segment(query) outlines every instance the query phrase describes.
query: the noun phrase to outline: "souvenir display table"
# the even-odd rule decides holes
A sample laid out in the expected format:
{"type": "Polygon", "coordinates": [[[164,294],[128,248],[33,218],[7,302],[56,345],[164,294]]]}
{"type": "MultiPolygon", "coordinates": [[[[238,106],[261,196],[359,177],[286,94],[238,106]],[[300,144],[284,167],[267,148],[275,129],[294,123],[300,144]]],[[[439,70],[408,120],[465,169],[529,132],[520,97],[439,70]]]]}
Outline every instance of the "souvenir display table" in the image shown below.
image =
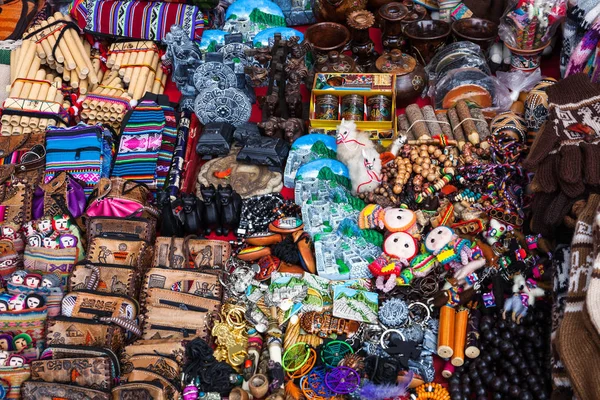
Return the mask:
{"type": "Polygon", "coordinates": [[[599,58],[600,6],[595,1],[537,0],[338,0],[191,0],[187,1],[103,0],[49,1],[17,0],[0,4],[0,46],[0,399],[187,400],[335,400],[600,399],[600,383],[594,366],[600,335],[598,305],[600,254],[600,78],[599,58]]]}

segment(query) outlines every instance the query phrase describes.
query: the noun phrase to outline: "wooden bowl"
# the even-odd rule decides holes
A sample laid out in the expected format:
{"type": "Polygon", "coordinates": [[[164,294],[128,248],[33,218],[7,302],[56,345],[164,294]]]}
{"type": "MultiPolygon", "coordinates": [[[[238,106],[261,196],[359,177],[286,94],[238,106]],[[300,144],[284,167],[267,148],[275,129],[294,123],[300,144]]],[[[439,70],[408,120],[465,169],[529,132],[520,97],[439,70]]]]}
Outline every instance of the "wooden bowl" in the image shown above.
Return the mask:
{"type": "Polygon", "coordinates": [[[498,24],[485,19],[475,18],[468,18],[455,21],[452,25],[452,31],[457,41],[470,41],[476,44],[478,44],[484,53],[493,43],[498,35],[498,24]]]}
{"type": "Polygon", "coordinates": [[[404,28],[404,34],[408,39],[414,56],[424,65],[428,63],[437,51],[445,45],[451,32],[451,27],[449,23],[437,20],[422,20],[407,24],[404,28]]]}

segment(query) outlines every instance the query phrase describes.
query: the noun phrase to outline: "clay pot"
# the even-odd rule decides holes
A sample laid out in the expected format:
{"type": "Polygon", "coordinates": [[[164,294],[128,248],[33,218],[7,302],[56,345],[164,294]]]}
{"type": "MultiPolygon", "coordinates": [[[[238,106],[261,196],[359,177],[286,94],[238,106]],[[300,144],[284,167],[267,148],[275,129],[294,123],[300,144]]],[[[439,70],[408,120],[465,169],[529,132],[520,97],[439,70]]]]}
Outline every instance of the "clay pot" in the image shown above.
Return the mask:
{"type": "Polygon", "coordinates": [[[323,63],[315,64],[315,71],[321,73],[329,72],[336,73],[341,73],[356,72],[356,66],[354,61],[352,58],[337,51],[330,51],[327,56],[327,60],[323,63]]]}
{"type": "Polygon", "coordinates": [[[353,11],[366,9],[367,0],[314,0],[313,12],[317,21],[320,22],[328,22],[345,23],[348,15],[353,11]]]}
{"type": "Polygon", "coordinates": [[[423,66],[417,62],[415,58],[396,49],[379,57],[376,62],[376,67],[379,72],[386,73],[391,73],[396,75],[396,107],[401,108],[413,103],[422,92],[427,83],[427,75],[423,66]]]}
{"type": "Polygon", "coordinates": [[[424,20],[413,22],[405,26],[404,33],[409,42],[411,51],[418,61],[425,65],[429,62],[436,52],[445,45],[450,34],[451,30],[450,24],[446,22],[437,20],[424,20]]]}
{"type": "Polygon", "coordinates": [[[395,2],[391,2],[381,7],[378,12],[380,19],[380,23],[382,30],[382,44],[385,51],[388,51],[394,49],[401,49],[405,44],[405,40],[402,33],[403,29],[401,22],[409,13],[409,11],[407,7],[401,3],[395,2]]]}
{"type": "Polygon", "coordinates": [[[526,73],[530,73],[534,71],[539,67],[543,50],[552,42],[548,41],[546,44],[539,48],[535,49],[527,50],[516,48],[506,44],[507,48],[511,51],[511,71],[515,71],[520,70],[526,73]]]}
{"type": "Polygon", "coordinates": [[[247,392],[244,390],[240,388],[235,388],[230,392],[229,396],[229,400],[249,400],[249,396],[247,392]]]}
{"type": "Polygon", "coordinates": [[[403,18],[401,23],[404,28],[408,24],[412,22],[420,21],[428,18],[428,10],[423,6],[419,4],[415,4],[412,0],[403,0],[402,3],[408,8],[409,12],[407,16],[403,18]]]}
{"type": "Polygon", "coordinates": [[[476,18],[468,18],[466,19],[462,19],[455,21],[452,25],[452,31],[457,41],[470,41],[479,45],[483,52],[485,53],[495,40],[498,35],[498,24],[488,20],[476,18]]]}
{"type": "Polygon", "coordinates": [[[322,22],[310,26],[305,33],[305,40],[313,45],[313,54],[315,57],[315,63],[323,63],[327,61],[327,55],[329,51],[333,51],[342,52],[350,40],[350,32],[346,27],[338,23],[326,22],[322,22]]]}
{"type": "Polygon", "coordinates": [[[269,379],[264,375],[260,374],[256,374],[250,378],[249,383],[249,388],[252,395],[257,398],[261,398],[265,397],[268,391],[269,379]]]}

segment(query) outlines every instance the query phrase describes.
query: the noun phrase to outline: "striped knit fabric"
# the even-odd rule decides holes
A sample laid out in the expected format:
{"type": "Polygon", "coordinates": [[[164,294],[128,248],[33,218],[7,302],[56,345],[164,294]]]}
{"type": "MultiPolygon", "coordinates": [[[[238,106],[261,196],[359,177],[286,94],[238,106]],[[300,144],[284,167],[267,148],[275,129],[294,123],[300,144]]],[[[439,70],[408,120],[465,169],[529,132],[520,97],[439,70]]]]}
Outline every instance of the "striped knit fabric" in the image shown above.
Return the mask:
{"type": "Polygon", "coordinates": [[[67,128],[48,127],[46,134],[46,168],[44,178],[45,183],[50,182],[59,172],[64,171],[69,173],[76,179],[84,183],[83,187],[86,195],[89,195],[102,177],[108,177],[105,165],[110,165],[110,159],[106,159],[105,147],[110,144],[105,143],[104,129],[99,126],[90,126],[82,123],[73,127],[67,128]]]}
{"type": "Polygon", "coordinates": [[[175,111],[171,106],[162,106],[165,116],[165,127],[163,131],[161,150],[160,148],[157,167],[156,184],[157,189],[161,189],[164,187],[174,154],[177,140],[177,125],[175,111]]]}
{"type": "Polygon", "coordinates": [[[581,399],[600,399],[600,376],[594,368],[589,368],[600,358],[600,349],[595,338],[586,327],[584,308],[589,282],[593,268],[593,248],[592,227],[593,219],[600,202],[600,194],[593,194],[589,196],[585,207],[579,216],[571,244],[571,260],[569,284],[563,320],[560,324],[558,332],[558,353],[566,369],[576,396],[581,399]]]}
{"type": "Polygon", "coordinates": [[[145,184],[151,189],[155,190],[157,186],[157,165],[162,144],[163,133],[166,123],[164,110],[155,101],[144,100],[134,109],[122,131],[120,143],[112,175],[114,177],[119,177],[145,184]]]}
{"type": "Polygon", "coordinates": [[[31,376],[31,368],[29,364],[17,368],[13,367],[0,366],[0,378],[7,382],[10,389],[4,398],[10,400],[16,400],[21,399],[21,388],[23,385],[23,383],[29,380],[31,376]]]}
{"type": "Polygon", "coordinates": [[[553,267],[553,294],[551,340],[551,350],[552,380],[554,392],[564,394],[566,398],[572,398],[572,391],[571,384],[564,366],[558,353],[558,328],[563,318],[569,282],[570,259],[571,257],[570,247],[563,246],[556,249],[553,255],[552,265],[553,267]]]}
{"type": "Polygon", "coordinates": [[[0,313],[0,332],[9,333],[16,335],[23,333],[29,334],[35,342],[44,340],[45,336],[45,325],[47,317],[47,307],[44,306],[37,309],[17,311],[11,311],[0,313]]]}
{"type": "Polygon", "coordinates": [[[24,269],[31,271],[41,271],[45,273],[52,273],[57,275],[61,280],[61,287],[66,287],[68,278],[73,267],[80,260],[80,255],[77,248],[54,249],[27,246],[24,255],[24,269]]]}
{"type": "Polygon", "coordinates": [[[597,18],[591,28],[586,33],[575,49],[573,51],[566,70],[565,77],[579,73],[584,71],[588,63],[589,59],[595,55],[596,48],[600,40],[600,18],[597,18]]]}

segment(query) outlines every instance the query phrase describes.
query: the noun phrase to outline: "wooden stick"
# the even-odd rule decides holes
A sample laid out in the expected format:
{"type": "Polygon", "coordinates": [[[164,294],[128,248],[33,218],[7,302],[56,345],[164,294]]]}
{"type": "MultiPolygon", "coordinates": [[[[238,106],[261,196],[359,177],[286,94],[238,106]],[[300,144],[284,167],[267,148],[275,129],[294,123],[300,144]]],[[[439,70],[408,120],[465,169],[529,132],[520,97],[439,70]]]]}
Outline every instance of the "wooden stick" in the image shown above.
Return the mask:
{"type": "Polygon", "coordinates": [[[21,47],[18,48],[10,52],[10,84],[12,84],[16,78],[17,63],[18,63],[21,47]]]}
{"type": "Polygon", "coordinates": [[[0,132],[0,136],[8,136],[12,135],[13,128],[11,125],[7,124],[2,124],[0,132]]]}
{"type": "MultiPolygon", "coordinates": [[[[34,100],[39,100],[42,98],[39,98],[41,88],[43,86],[47,87],[47,85],[43,82],[38,83],[37,82],[32,84],[30,92],[27,99],[34,100]]],[[[31,117],[27,116],[22,116],[20,120],[20,125],[24,127],[30,126],[29,125],[31,117]]],[[[44,70],[40,69],[37,73],[35,77],[36,80],[44,80],[46,74],[44,70]]]]}
{"type": "MultiPolygon", "coordinates": [[[[23,57],[22,61],[16,71],[16,79],[20,79],[27,78],[31,70],[31,74],[30,77],[34,77],[39,69],[40,65],[40,59],[35,56],[35,46],[28,44],[26,50],[25,48],[26,53],[20,53],[23,57]]],[[[19,97],[25,82],[19,81],[13,83],[10,93],[9,92],[9,97],[19,97]]]]}
{"type": "Polygon", "coordinates": [[[116,53],[114,53],[115,45],[115,43],[112,43],[109,49],[109,56],[106,63],[107,68],[112,68],[116,60],[116,53]]]}
{"type": "Polygon", "coordinates": [[[465,355],[470,359],[477,358],[480,354],[479,335],[479,325],[481,316],[481,312],[476,309],[472,309],[469,316],[467,332],[465,350],[465,355]]]}
{"type": "Polygon", "coordinates": [[[160,65],[159,65],[156,76],[152,91],[152,93],[156,94],[160,94],[161,92],[161,85],[164,74],[160,65]]]}
{"type": "Polygon", "coordinates": [[[77,72],[77,69],[70,71],[70,79],[71,87],[78,90],[79,86],[80,79],[77,72]]]}
{"type": "MultiPolygon", "coordinates": [[[[49,43],[48,38],[44,38],[40,42],[46,54],[46,57],[50,63],[50,61],[55,62],[55,60],[53,56],[52,55],[52,48],[49,43]]],[[[48,22],[49,21],[43,20],[40,24],[41,27],[47,27],[41,33],[42,37],[46,36],[50,32],[50,28],[47,28],[48,22]]]]}
{"type": "Polygon", "coordinates": [[[160,59],[158,55],[155,51],[154,56],[152,62],[152,68],[149,73],[144,87],[145,92],[152,92],[152,88],[153,88],[157,70],[159,66],[159,63],[160,59]]]}
{"type": "MultiPolygon", "coordinates": [[[[27,99],[31,90],[32,82],[27,82],[17,81],[13,87],[14,88],[20,86],[19,92],[12,96],[13,91],[11,88],[11,95],[8,97],[18,97],[27,99]]],[[[37,75],[40,68],[40,60],[38,57],[34,57],[33,61],[29,69],[26,74],[25,79],[29,79],[33,80],[37,75]]],[[[16,115],[12,115],[10,119],[10,124],[13,126],[18,126],[20,122],[21,117],[16,115]]],[[[35,46],[31,46],[29,51],[35,51],[35,46]]]]}
{"type": "MultiPolygon", "coordinates": [[[[55,54],[55,60],[59,63],[64,64],[65,62],[65,57],[62,50],[60,46],[59,45],[56,49],[55,54]]],[[[58,39],[59,31],[55,31],[52,35],[49,35],[47,39],[51,48],[54,48],[58,39]]],[[[55,18],[53,17],[49,17],[47,21],[48,21],[48,24],[55,22],[55,18]]],[[[54,30],[59,25],[53,25],[53,26],[48,29],[54,30]]]]}
{"type": "Polygon", "coordinates": [[[125,66],[131,64],[132,57],[135,58],[136,54],[128,51],[124,54],[123,58],[123,62],[121,67],[119,70],[119,76],[123,77],[126,73],[127,68],[130,68],[125,66]]]}
{"type": "Polygon", "coordinates": [[[124,52],[120,52],[116,54],[115,61],[112,67],[112,70],[115,71],[119,71],[123,63],[123,59],[125,54],[124,52]]]}
{"type": "Polygon", "coordinates": [[[440,310],[440,319],[438,335],[438,354],[440,357],[448,359],[453,356],[453,351],[452,347],[454,343],[455,322],[456,314],[455,310],[451,307],[447,306],[443,306],[440,310]]]}
{"type": "MultiPolygon", "coordinates": [[[[163,94],[165,90],[166,85],[168,76],[163,72],[161,75],[160,84],[157,94],[163,94]]],[[[162,66],[161,67],[162,69],[162,66]]]]}
{"type": "MultiPolygon", "coordinates": [[[[94,84],[99,82],[99,80],[96,73],[90,57],[91,47],[89,42],[83,40],[83,38],[73,32],[71,32],[74,38],[75,43],[79,49],[79,50],[82,55],[83,60],[86,67],[81,69],[81,72],[86,75],[89,75],[88,79],[94,84]]],[[[74,22],[69,15],[65,15],[63,19],[69,22],[74,22]]]]}
{"type": "Polygon", "coordinates": [[[15,71],[15,75],[13,75],[12,81],[20,77],[23,77],[22,73],[25,68],[21,68],[23,67],[23,61],[33,62],[33,57],[29,58],[30,56],[30,48],[32,45],[32,40],[23,40],[20,48],[18,49],[19,53],[16,59],[15,71]]]}
{"type": "MultiPolygon", "coordinates": [[[[38,42],[43,35],[43,31],[41,31],[39,32],[33,36],[32,40],[33,40],[36,46],[36,53],[39,58],[44,59],[47,57],[47,53],[46,53],[44,48],[41,43],[43,42],[38,42]]],[[[37,30],[43,28],[40,24],[36,24],[36,25],[31,27],[28,31],[28,34],[35,30],[37,30]]]]}
{"type": "Polygon", "coordinates": [[[135,76],[134,87],[133,92],[131,89],[131,84],[130,87],[129,93],[132,97],[136,101],[143,97],[145,93],[146,84],[148,77],[150,73],[150,66],[152,66],[155,56],[157,56],[157,53],[153,51],[146,51],[143,61],[144,66],[140,67],[139,76],[135,76]]]}
{"type": "Polygon", "coordinates": [[[458,367],[463,366],[465,357],[464,352],[466,341],[467,328],[469,312],[468,309],[462,309],[456,313],[454,340],[453,354],[451,362],[454,366],[458,367]]]}
{"type": "MultiPolygon", "coordinates": [[[[44,84],[39,84],[40,88],[35,100],[45,101],[52,85],[44,84]]],[[[38,128],[39,124],[39,117],[31,117],[28,126],[32,128],[38,128]]],[[[52,82],[54,79],[51,74],[47,74],[45,78],[45,81],[52,82]]],[[[24,123],[22,119],[21,124],[24,123]]]]}
{"type": "Polygon", "coordinates": [[[66,82],[70,82],[71,78],[70,75],[70,71],[66,69],[63,72],[63,81],[66,82]]]}
{"type": "MultiPolygon", "coordinates": [[[[55,32],[56,38],[59,47],[65,59],[64,64],[65,69],[70,70],[76,69],[77,63],[74,58],[76,55],[74,51],[74,45],[72,42],[71,30],[66,28],[62,29],[67,31],[62,35],[62,39],[58,41],[59,32],[55,32]]],[[[54,13],[54,19],[58,21],[62,21],[62,18],[57,18],[57,15],[62,17],[62,14],[58,13],[54,13]]]]}
{"type": "Polygon", "coordinates": [[[90,82],[86,79],[82,80],[81,79],[79,86],[79,92],[81,95],[89,93],[88,92],[88,82],[90,82]]]}
{"type": "Polygon", "coordinates": [[[146,51],[136,51],[130,58],[130,64],[134,64],[132,67],[128,67],[123,78],[124,83],[128,85],[130,89],[132,84],[134,86],[136,81],[131,81],[135,76],[136,80],[139,75],[141,67],[140,66],[145,58],[146,51]]]}

